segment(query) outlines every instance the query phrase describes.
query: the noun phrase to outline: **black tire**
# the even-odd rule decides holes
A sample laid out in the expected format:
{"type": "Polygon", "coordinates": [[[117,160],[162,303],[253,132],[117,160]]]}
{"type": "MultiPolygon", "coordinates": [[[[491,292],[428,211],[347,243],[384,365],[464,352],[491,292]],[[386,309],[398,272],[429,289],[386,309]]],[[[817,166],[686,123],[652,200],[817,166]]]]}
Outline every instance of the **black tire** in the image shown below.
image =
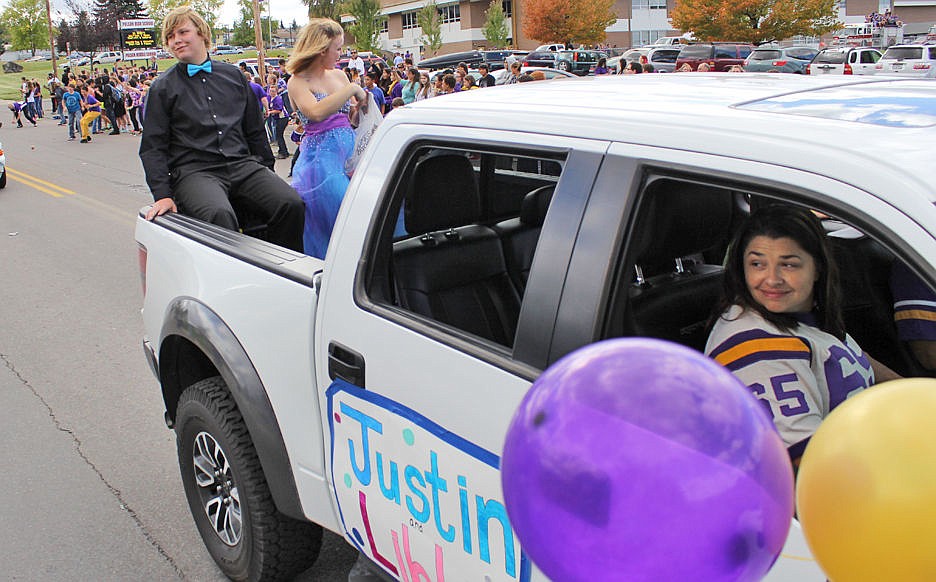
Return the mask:
{"type": "Polygon", "coordinates": [[[563,60],[558,62],[557,67],[560,70],[567,72],[571,72],[571,65],[572,64],[567,61],[563,60]]]}
{"type": "Polygon", "coordinates": [[[290,580],[313,565],[321,549],[323,529],[318,525],[289,518],[277,511],[255,449],[242,416],[221,377],[211,377],[186,388],[179,400],[176,421],[177,447],[182,480],[192,515],[206,548],[226,576],[237,581],[290,580]]]}
{"type": "Polygon", "coordinates": [[[5,168],[2,173],[1,175],[0,173],[0,189],[1,189],[5,188],[7,181],[7,176],[5,168]]]}

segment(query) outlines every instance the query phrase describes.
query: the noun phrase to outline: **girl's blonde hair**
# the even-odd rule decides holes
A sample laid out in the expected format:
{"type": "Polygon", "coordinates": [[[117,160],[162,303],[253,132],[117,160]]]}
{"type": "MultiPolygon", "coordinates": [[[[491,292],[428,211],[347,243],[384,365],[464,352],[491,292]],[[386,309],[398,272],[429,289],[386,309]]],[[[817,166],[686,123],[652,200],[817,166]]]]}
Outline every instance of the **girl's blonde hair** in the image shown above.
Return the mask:
{"type": "Polygon", "coordinates": [[[190,20],[196,28],[198,34],[205,42],[206,50],[210,50],[212,46],[212,37],[210,29],[206,21],[189,5],[185,5],[172,9],[166,16],[163,22],[162,35],[162,42],[168,51],[168,38],[171,33],[186,20],[190,20]]]}
{"type": "Polygon", "coordinates": [[[287,71],[291,74],[295,74],[308,68],[316,58],[326,51],[335,38],[343,36],[343,30],[339,24],[333,20],[326,18],[312,18],[299,32],[293,52],[286,65],[287,71]]]}

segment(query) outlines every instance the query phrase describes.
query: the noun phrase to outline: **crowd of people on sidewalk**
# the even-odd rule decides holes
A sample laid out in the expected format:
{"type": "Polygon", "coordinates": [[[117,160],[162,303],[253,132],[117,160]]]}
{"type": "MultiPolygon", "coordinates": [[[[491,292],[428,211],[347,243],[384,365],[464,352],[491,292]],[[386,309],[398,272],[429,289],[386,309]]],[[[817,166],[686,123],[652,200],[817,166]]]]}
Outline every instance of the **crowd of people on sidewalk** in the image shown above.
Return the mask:
{"type": "Polygon", "coordinates": [[[132,66],[73,71],[67,65],[59,76],[48,72],[47,80],[41,85],[37,79],[22,78],[21,98],[9,105],[18,127],[23,127],[23,117],[34,126],[47,115],[60,126],[66,126],[68,141],[75,141],[80,131],[80,143],[90,143],[92,134],[105,134],[117,135],[124,133],[139,135],[142,131],[144,105],[149,85],[157,73],[155,69],[132,66]],[[47,93],[49,100],[49,110],[44,109],[44,100],[47,93]]]}

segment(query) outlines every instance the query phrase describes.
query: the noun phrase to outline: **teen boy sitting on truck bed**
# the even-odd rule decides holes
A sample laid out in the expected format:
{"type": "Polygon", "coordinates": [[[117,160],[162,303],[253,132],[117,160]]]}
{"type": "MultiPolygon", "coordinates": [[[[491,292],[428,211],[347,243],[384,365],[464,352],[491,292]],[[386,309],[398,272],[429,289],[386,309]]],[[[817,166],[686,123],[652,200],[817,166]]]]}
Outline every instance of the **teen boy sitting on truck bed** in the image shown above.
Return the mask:
{"type": "Polygon", "coordinates": [[[259,106],[244,77],[234,65],[208,59],[210,31],[204,19],[189,6],[173,9],[163,21],[163,42],[179,61],[154,81],[148,95],[145,113],[146,125],[139,152],[155,203],[146,215],[147,220],[180,209],[187,214],[233,230],[239,229],[233,204],[259,215],[267,224],[267,240],[302,253],[304,203],[289,185],[273,173],[274,158],[262,122],[259,106]]]}

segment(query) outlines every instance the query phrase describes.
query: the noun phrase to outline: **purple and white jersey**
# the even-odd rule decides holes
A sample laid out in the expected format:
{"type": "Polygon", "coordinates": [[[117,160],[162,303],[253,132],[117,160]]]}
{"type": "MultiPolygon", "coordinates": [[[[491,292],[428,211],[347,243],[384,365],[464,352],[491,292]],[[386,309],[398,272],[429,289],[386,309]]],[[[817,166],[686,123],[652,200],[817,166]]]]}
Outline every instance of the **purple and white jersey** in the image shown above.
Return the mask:
{"type": "Polygon", "coordinates": [[[847,334],[844,342],[814,326],[800,323],[792,333],[782,331],[754,311],[734,305],[718,319],[707,341],[705,353],[727,368],[747,386],[768,412],[792,456],[800,456],[806,442],[829,412],[851,395],[872,385],[874,378],[870,362],[856,342],[847,334]]]}
{"type": "Polygon", "coordinates": [[[922,340],[927,341],[936,341],[936,294],[900,261],[896,261],[892,269],[890,284],[894,300],[894,317],[900,339],[904,341],[922,340]]]}

